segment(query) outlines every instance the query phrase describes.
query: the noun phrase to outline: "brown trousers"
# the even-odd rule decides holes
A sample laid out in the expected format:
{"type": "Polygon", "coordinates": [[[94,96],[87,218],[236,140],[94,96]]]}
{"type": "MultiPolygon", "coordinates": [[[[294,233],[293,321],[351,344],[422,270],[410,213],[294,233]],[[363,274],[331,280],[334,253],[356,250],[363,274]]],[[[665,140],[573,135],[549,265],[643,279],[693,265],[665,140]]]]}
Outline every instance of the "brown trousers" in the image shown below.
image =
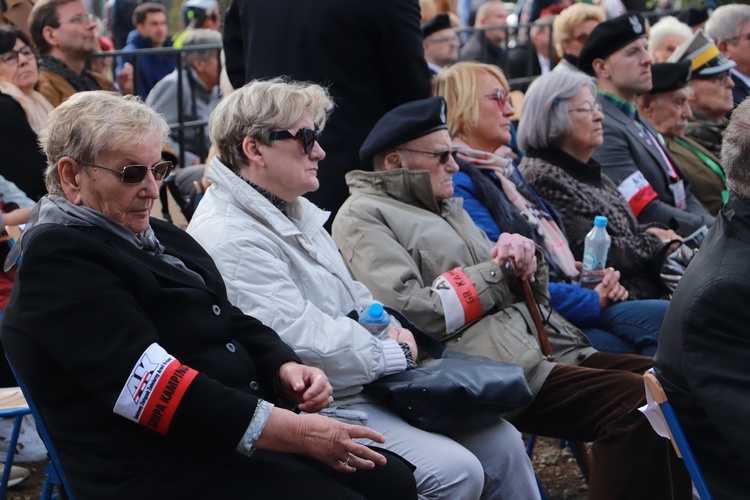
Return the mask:
{"type": "Polygon", "coordinates": [[[642,374],[652,366],[652,358],[638,355],[595,353],[579,366],[558,365],[551,372],[536,397],[525,411],[512,422],[522,432],[594,443],[592,449],[593,455],[589,499],[691,499],[691,488],[689,476],[684,465],[674,452],[671,443],[654,432],[646,418],[637,408],[645,404],[645,391],[642,374]]]}

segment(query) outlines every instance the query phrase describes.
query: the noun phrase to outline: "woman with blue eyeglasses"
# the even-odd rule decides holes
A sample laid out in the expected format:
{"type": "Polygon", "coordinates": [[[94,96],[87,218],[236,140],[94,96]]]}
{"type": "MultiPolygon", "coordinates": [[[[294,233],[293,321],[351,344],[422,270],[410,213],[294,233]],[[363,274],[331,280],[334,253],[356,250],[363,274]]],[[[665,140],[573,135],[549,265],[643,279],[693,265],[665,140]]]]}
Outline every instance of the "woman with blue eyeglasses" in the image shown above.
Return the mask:
{"type": "Polygon", "coordinates": [[[53,108],[46,98],[36,90],[39,79],[36,50],[28,36],[16,28],[5,26],[0,29],[0,148],[3,152],[3,160],[0,164],[0,175],[13,182],[32,199],[37,200],[46,194],[43,178],[43,174],[46,162],[37,144],[37,134],[47,121],[47,116],[53,108]]]}
{"type": "MultiPolygon", "coordinates": [[[[594,81],[582,73],[558,72],[538,78],[525,97],[519,130],[519,145],[527,152],[518,169],[501,149],[510,141],[510,118],[515,112],[508,96],[508,84],[502,72],[494,66],[467,62],[456,64],[433,79],[433,93],[444,97],[448,104],[448,125],[458,151],[459,172],[454,175],[455,195],[464,199],[464,207],[477,225],[485,231],[491,240],[497,239],[501,232],[515,232],[531,238],[543,249],[550,268],[550,299],[552,306],[572,323],[583,329],[595,347],[601,351],[653,355],[667,303],[661,300],[628,302],[628,298],[658,298],[659,294],[643,297],[639,288],[635,294],[620,283],[621,271],[607,269],[601,283],[593,290],[576,285],[580,264],[574,256],[581,258],[583,238],[591,228],[595,215],[603,214],[614,218],[618,232],[621,219],[630,220],[620,209],[629,210],[625,202],[601,200],[610,207],[594,206],[585,211],[568,204],[559,205],[555,202],[565,193],[574,194],[582,189],[571,184],[546,190],[543,184],[534,184],[542,176],[549,176],[558,162],[570,155],[565,150],[590,154],[601,141],[601,122],[603,117],[593,98],[594,81]],[[563,229],[572,220],[586,228],[580,239],[568,240],[563,229]],[[547,149],[534,148],[528,137],[553,141],[547,149]],[[551,114],[549,108],[564,103],[565,115],[551,114]]],[[[657,236],[649,234],[645,239],[663,245],[657,236]]],[[[616,268],[621,264],[615,257],[607,262],[616,268]]],[[[610,255],[620,255],[618,250],[610,249],[610,255]]]]}

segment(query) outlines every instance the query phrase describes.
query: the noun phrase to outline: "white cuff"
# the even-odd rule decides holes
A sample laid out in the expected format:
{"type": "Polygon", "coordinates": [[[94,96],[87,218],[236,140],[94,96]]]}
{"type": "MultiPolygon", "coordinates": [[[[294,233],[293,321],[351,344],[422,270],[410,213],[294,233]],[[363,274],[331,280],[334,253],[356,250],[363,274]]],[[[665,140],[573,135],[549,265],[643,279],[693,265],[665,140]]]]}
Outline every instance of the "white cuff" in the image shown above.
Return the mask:
{"type": "Polygon", "coordinates": [[[237,446],[236,451],[249,457],[254,451],[253,445],[260,435],[269,418],[274,407],[274,405],[260,398],[255,412],[242,438],[237,446]]]}
{"type": "Polygon", "coordinates": [[[382,352],[379,364],[376,378],[395,373],[399,373],[406,370],[407,364],[406,358],[402,349],[397,341],[390,339],[382,340],[382,352]]]}

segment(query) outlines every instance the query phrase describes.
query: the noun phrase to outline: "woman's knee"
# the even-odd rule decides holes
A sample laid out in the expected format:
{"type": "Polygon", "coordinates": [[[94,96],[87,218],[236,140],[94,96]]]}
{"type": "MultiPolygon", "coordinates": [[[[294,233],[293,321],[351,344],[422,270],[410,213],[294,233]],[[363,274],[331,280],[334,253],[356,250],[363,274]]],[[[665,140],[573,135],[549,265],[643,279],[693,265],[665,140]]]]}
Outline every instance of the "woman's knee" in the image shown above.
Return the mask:
{"type": "Polygon", "coordinates": [[[428,450],[429,460],[421,466],[417,464],[415,475],[420,499],[448,499],[459,498],[474,499],[479,498],[484,487],[485,478],[482,464],[476,456],[458,443],[453,441],[440,447],[428,450]]]}

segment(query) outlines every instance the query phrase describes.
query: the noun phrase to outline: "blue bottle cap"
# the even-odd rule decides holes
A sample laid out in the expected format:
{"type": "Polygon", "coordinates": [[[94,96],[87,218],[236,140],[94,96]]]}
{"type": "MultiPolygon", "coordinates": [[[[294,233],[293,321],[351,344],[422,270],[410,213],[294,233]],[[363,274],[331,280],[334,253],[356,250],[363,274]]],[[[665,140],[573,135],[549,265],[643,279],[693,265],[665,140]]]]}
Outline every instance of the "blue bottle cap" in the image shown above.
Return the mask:
{"type": "Polygon", "coordinates": [[[368,312],[369,316],[374,319],[381,319],[384,314],[384,310],[383,305],[377,302],[375,302],[369,306],[368,312]]]}
{"type": "Polygon", "coordinates": [[[601,227],[606,227],[608,222],[608,220],[606,216],[596,216],[594,220],[594,226],[601,227]]]}

